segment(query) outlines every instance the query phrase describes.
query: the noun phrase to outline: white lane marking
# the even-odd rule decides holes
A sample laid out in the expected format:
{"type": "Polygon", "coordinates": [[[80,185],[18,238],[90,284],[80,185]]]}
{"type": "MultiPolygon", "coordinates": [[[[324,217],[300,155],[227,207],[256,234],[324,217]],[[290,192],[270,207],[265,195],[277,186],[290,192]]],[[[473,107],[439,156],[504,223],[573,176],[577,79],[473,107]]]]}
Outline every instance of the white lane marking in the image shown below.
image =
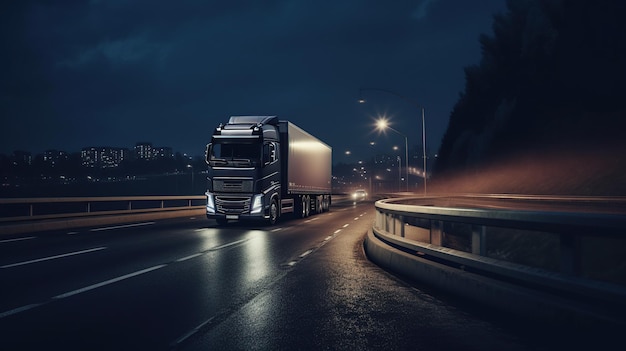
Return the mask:
{"type": "Polygon", "coordinates": [[[215,247],[208,250],[206,251],[215,251],[224,248],[242,243],[248,240],[249,239],[243,239],[241,240],[240,240],[226,244],[215,247]]]}
{"type": "Polygon", "coordinates": [[[74,235],[78,234],[78,232],[68,232],[67,235],[74,235]]]}
{"type": "Polygon", "coordinates": [[[309,250],[308,250],[303,253],[298,257],[303,258],[310,254],[315,250],[311,249],[309,250]]]}
{"type": "Polygon", "coordinates": [[[345,228],[349,226],[349,222],[348,224],[344,224],[342,228],[345,228]]]}
{"type": "MultiPolygon", "coordinates": [[[[159,269],[168,265],[162,264],[149,268],[112,279],[99,283],[95,284],[79,289],[55,296],[52,299],[61,299],[75,295],[120,281],[146,273],[159,269]]],[[[42,303],[31,304],[0,313],[0,319],[12,315],[26,311],[46,304],[52,301],[50,299],[49,301],[42,303]]]]}
{"type": "Polygon", "coordinates": [[[216,247],[210,248],[194,254],[192,254],[188,256],[177,259],[173,262],[181,262],[201,256],[208,253],[209,252],[215,251],[231,246],[235,245],[240,244],[248,240],[249,239],[243,239],[237,241],[221,245],[216,247]]]}
{"type": "Polygon", "coordinates": [[[175,346],[182,343],[187,339],[195,334],[199,331],[206,325],[212,322],[212,320],[216,317],[214,316],[200,324],[184,335],[176,340],[173,344],[172,346],[175,346]]]}
{"type": "MultiPolygon", "coordinates": [[[[310,249],[299,255],[299,259],[288,262],[286,265],[292,267],[299,263],[304,258],[322,247],[335,237],[342,231],[342,229],[338,229],[334,231],[333,235],[330,235],[324,238],[324,240],[316,247],[312,249],[310,249]]],[[[342,227],[346,228],[350,224],[346,224],[342,227]]]]}
{"type": "Polygon", "coordinates": [[[279,231],[283,229],[281,226],[280,228],[276,228],[271,230],[270,232],[275,232],[279,231]]]}
{"type": "Polygon", "coordinates": [[[29,305],[24,306],[17,308],[1,313],[0,314],[0,319],[15,314],[34,308],[39,306],[43,304],[31,304],[29,305]]]}
{"type": "Polygon", "coordinates": [[[20,241],[34,239],[37,237],[32,236],[31,237],[27,237],[11,239],[0,240],[0,243],[4,243],[11,242],[20,241]]]}
{"type": "Polygon", "coordinates": [[[201,252],[199,253],[194,254],[178,259],[174,261],[176,262],[182,262],[202,255],[205,254],[201,252]]]}
{"type": "MultiPolygon", "coordinates": [[[[55,300],[62,299],[108,285],[127,279],[147,273],[167,266],[169,264],[162,264],[156,266],[135,272],[122,276],[65,293],[56,296],[51,299],[55,300]]],[[[214,251],[245,242],[249,239],[243,239],[237,241],[215,247],[199,253],[194,254],[175,260],[175,262],[181,262],[206,254],[207,252],[214,251]]],[[[46,304],[47,302],[44,303],[32,304],[24,306],[0,313],[0,319],[12,315],[46,304]]],[[[30,263],[48,259],[63,257],[97,250],[106,249],[106,247],[91,249],[77,252],[26,262],[0,267],[1,268],[30,263]]],[[[208,323],[212,320],[210,319],[199,326],[198,329],[203,327],[207,323],[208,323]]],[[[288,264],[291,265],[295,265],[297,261],[293,261],[288,264]]],[[[191,335],[191,334],[180,339],[180,342],[191,335]]],[[[198,331],[194,329],[193,333],[198,331]]]]}
{"type": "Polygon", "coordinates": [[[135,272],[122,276],[105,281],[82,288],[62,294],[53,297],[53,299],[60,299],[72,296],[98,288],[104,286],[143,274],[159,269],[166,266],[166,264],[163,264],[155,266],[135,272]]]}
{"type": "Polygon", "coordinates": [[[145,222],[143,223],[137,223],[133,224],[123,225],[108,227],[99,228],[91,229],[92,232],[99,231],[109,230],[116,229],[132,227],[150,225],[155,224],[155,222],[145,222]]]}
{"type": "Polygon", "coordinates": [[[85,250],[58,255],[32,260],[1,266],[0,267],[1,268],[9,268],[34,263],[66,257],[76,255],[92,252],[106,249],[106,247],[97,247],[99,248],[94,248],[85,250]]]}
{"type": "Polygon", "coordinates": [[[355,221],[359,219],[359,217],[355,217],[354,220],[355,221]]]}

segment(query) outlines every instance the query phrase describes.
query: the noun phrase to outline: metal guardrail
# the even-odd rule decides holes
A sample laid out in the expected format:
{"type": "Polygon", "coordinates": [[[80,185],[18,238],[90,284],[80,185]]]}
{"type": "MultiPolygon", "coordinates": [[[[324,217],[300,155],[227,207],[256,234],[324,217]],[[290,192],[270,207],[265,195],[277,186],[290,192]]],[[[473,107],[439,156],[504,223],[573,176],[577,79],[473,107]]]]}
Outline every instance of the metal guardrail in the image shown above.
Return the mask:
{"type": "Polygon", "coordinates": [[[205,196],[142,196],[120,197],[67,197],[45,198],[26,198],[0,199],[0,224],[17,223],[29,221],[35,221],[96,216],[134,214],[152,212],[198,209],[204,208],[205,196]]]}
{"type": "MultiPolygon", "coordinates": [[[[614,246],[617,241],[623,249],[626,244],[626,215],[613,213],[567,212],[482,208],[434,206],[435,198],[407,197],[376,201],[376,217],[372,233],[385,243],[405,252],[449,266],[506,282],[588,301],[600,301],[613,304],[621,311],[626,310],[626,286],[619,283],[603,281],[583,276],[581,271],[587,251],[583,250],[582,241],[589,238],[608,239],[614,246]],[[517,236],[527,233],[536,238],[549,235],[557,238],[560,267],[555,271],[512,262],[492,257],[487,250],[487,243],[493,233],[508,235],[514,229],[517,236]],[[464,250],[446,247],[446,228],[462,225],[470,228],[468,249],[464,250]]],[[[589,201],[589,199],[567,198],[560,197],[558,201],[589,201]]],[[[472,196],[460,196],[466,203],[472,196]]],[[[533,197],[532,201],[538,201],[539,197],[533,197]]]]}
{"type": "MultiPolygon", "coordinates": [[[[0,226],[10,224],[48,220],[92,217],[106,215],[123,215],[156,212],[191,210],[200,210],[205,208],[206,195],[190,195],[188,196],[128,196],[106,197],[57,197],[35,198],[10,198],[0,199],[0,226]]],[[[338,194],[333,196],[334,201],[342,201],[352,198],[348,195],[338,194]]]]}

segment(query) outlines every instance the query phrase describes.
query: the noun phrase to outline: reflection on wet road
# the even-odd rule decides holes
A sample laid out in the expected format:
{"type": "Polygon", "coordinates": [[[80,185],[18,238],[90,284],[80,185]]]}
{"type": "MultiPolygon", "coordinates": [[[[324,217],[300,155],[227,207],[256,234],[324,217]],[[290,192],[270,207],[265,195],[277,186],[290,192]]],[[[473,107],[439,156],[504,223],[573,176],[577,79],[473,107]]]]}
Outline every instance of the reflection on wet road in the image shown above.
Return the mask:
{"type": "Polygon", "coordinates": [[[233,223],[220,227],[205,218],[189,218],[103,228],[87,228],[65,232],[32,233],[0,242],[0,279],[3,283],[0,302],[0,349],[98,349],[195,350],[218,349],[440,349],[532,349],[533,344],[487,320],[476,317],[390,275],[367,260],[362,249],[363,238],[375,218],[372,202],[335,204],[330,212],[304,219],[284,219],[274,226],[233,223]]]}

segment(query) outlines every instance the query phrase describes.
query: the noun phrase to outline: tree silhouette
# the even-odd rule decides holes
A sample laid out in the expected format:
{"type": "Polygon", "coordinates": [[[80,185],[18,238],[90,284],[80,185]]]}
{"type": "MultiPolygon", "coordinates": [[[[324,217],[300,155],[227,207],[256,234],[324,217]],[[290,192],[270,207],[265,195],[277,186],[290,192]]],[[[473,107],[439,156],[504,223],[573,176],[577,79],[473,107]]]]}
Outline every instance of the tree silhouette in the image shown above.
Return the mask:
{"type": "Polygon", "coordinates": [[[618,0],[587,1],[583,0],[508,0],[506,13],[494,15],[492,35],[481,35],[479,41],[483,52],[480,64],[465,68],[465,87],[451,113],[449,125],[442,142],[435,167],[435,175],[481,168],[520,153],[539,153],[556,148],[585,148],[591,145],[614,146],[623,142],[625,107],[623,100],[626,95],[626,26],[626,3],[618,0]]]}

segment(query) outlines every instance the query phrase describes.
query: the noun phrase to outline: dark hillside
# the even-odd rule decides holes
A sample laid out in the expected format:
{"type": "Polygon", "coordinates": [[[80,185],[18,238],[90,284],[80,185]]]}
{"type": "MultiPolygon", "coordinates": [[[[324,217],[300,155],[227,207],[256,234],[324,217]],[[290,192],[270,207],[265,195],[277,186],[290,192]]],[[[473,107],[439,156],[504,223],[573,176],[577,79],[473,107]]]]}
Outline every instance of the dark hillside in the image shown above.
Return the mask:
{"type": "Polygon", "coordinates": [[[625,195],[622,175],[626,170],[626,47],[626,2],[615,0],[588,1],[584,0],[509,0],[507,13],[494,16],[493,34],[480,36],[483,55],[480,64],[465,68],[466,86],[451,114],[448,129],[443,139],[434,172],[434,180],[446,178],[461,179],[456,184],[473,184],[473,190],[542,193],[620,193],[625,195]],[[521,174],[531,169],[536,172],[523,187],[512,178],[501,179],[499,183],[471,177],[497,170],[502,174],[521,174]],[[554,177],[561,173],[570,175],[567,179],[554,177]],[[483,183],[479,190],[475,187],[477,182],[483,183]]]}

